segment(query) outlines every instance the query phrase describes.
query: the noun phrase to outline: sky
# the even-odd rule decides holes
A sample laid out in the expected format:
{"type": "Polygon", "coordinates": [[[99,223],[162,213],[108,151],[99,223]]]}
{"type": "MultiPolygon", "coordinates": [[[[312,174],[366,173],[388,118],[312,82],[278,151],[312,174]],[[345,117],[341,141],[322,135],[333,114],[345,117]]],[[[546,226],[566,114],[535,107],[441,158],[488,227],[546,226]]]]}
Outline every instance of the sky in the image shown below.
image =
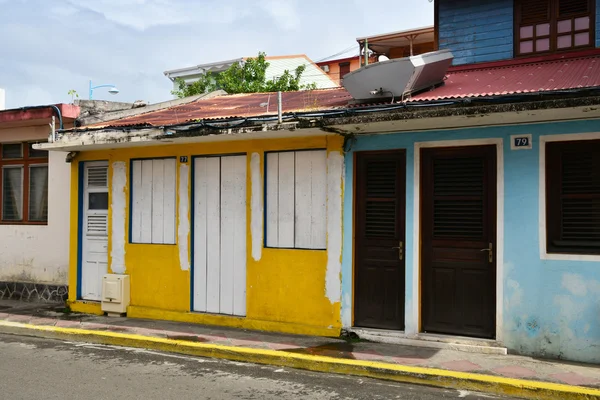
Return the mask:
{"type": "Polygon", "coordinates": [[[117,86],[121,93],[112,96],[105,87],[94,90],[94,99],[130,102],[142,100],[154,103],[171,99],[172,84],[163,72],[167,70],[255,55],[262,50],[270,56],[296,54],[307,54],[312,60],[317,61],[350,48],[341,58],[359,54],[355,38],[433,25],[433,3],[427,0],[132,0],[0,0],[0,87],[6,90],[6,108],[59,103],[72,103],[69,90],[75,90],[81,98],[88,98],[89,80],[95,85],[110,84],[117,86]]]}

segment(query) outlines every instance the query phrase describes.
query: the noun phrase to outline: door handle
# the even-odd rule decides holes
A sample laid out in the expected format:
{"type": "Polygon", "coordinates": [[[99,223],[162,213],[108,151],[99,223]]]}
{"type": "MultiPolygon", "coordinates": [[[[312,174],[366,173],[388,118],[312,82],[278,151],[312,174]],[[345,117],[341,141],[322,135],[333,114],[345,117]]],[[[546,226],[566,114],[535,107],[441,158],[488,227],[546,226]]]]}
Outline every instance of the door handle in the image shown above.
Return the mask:
{"type": "Polygon", "coordinates": [[[399,246],[397,247],[392,247],[392,249],[396,249],[399,250],[399,260],[403,260],[404,246],[403,241],[399,241],[399,246]]]}
{"type": "Polygon", "coordinates": [[[484,249],[479,250],[482,251],[480,252],[487,251],[488,253],[488,261],[489,263],[493,263],[493,244],[491,243],[489,243],[489,247],[484,249]]]}

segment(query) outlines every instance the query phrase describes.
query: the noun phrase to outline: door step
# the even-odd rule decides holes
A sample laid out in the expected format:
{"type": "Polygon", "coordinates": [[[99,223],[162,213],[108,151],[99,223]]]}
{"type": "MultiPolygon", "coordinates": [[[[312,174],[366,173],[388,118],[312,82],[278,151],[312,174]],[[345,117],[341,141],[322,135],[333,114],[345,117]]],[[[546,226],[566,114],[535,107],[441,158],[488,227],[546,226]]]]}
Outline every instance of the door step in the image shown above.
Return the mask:
{"type": "Polygon", "coordinates": [[[454,336],[449,336],[423,333],[409,336],[400,331],[391,331],[367,328],[352,328],[348,331],[355,333],[359,338],[376,342],[401,345],[442,349],[448,349],[474,353],[502,355],[507,355],[507,348],[502,346],[501,343],[494,340],[482,339],[454,336]]]}

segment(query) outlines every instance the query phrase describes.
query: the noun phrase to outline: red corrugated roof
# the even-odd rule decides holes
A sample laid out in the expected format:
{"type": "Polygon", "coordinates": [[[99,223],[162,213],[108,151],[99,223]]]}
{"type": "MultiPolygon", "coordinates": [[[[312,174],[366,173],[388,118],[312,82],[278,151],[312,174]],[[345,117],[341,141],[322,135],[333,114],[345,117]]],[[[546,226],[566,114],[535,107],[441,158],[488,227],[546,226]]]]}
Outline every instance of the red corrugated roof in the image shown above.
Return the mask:
{"type": "MultiPolygon", "coordinates": [[[[184,123],[192,120],[245,117],[277,114],[277,93],[253,93],[249,94],[226,95],[207,99],[203,99],[187,104],[147,113],[114,121],[108,121],[91,126],[110,126],[147,125],[160,126],[184,123]]],[[[309,91],[287,92],[282,93],[283,112],[301,112],[333,109],[346,106],[352,97],[342,88],[309,91]]]]}
{"type": "MultiPolygon", "coordinates": [[[[555,55],[543,58],[538,57],[530,60],[510,60],[494,63],[455,67],[449,71],[444,85],[431,91],[414,96],[410,101],[421,101],[479,97],[571,89],[600,86],[600,51],[596,50],[570,55],[555,55]]],[[[90,125],[94,127],[142,125],[160,126],[178,124],[204,119],[221,119],[270,115],[277,114],[277,93],[254,93],[248,94],[228,95],[199,100],[182,105],[117,120],[90,125]]],[[[321,111],[350,107],[349,103],[352,98],[346,90],[341,88],[307,91],[283,92],[283,113],[321,111]]]]}
{"type": "Polygon", "coordinates": [[[447,76],[445,85],[434,90],[414,96],[412,100],[419,101],[477,97],[560,90],[600,86],[600,54],[595,54],[583,57],[554,59],[525,63],[521,60],[511,65],[504,63],[495,66],[491,65],[486,67],[474,66],[470,69],[464,66],[450,71],[447,76]]]}

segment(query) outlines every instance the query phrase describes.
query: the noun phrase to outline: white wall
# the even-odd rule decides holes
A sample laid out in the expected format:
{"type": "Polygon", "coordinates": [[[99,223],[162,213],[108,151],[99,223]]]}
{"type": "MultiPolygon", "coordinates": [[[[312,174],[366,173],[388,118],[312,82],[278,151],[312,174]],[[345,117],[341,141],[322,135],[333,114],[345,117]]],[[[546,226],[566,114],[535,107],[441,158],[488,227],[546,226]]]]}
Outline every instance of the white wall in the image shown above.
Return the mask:
{"type": "Polygon", "coordinates": [[[65,162],[66,153],[58,152],[49,152],[49,187],[48,222],[47,226],[0,225],[0,281],[10,281],[62,284],[68,284],[70,204],[70,170],[71,164],[65,162]]]}

